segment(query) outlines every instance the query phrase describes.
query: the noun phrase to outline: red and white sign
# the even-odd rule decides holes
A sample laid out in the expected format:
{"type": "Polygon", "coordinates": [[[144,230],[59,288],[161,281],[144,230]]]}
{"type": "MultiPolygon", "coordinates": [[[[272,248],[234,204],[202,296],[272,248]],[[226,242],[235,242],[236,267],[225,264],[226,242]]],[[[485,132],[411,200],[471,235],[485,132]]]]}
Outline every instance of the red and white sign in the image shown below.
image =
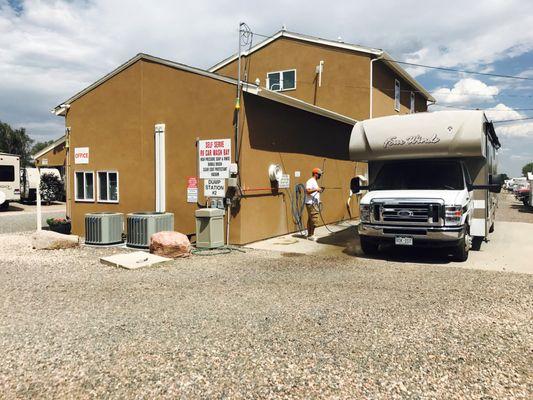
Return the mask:
{"type": "Polygon", "coordinates": [[[74,163],[77,164],[89,164],[89,147],[78,147],[74,149],[74,163]]]}
{"type": "Polygon", "coordinates": [[[196,203],[198,200],[198,179],[195,177],[189,177],[187,180],[187,202],[190,203],[196,203]]]}
{"type": "Polygon", "coordinates": [[[231,161],[231,139],[215,139],[211,140],[199,140],[198,145],[199,171],[201,179],[211,179],[209,178],[222,179],[229,178],[229,172],[231,161]]]}

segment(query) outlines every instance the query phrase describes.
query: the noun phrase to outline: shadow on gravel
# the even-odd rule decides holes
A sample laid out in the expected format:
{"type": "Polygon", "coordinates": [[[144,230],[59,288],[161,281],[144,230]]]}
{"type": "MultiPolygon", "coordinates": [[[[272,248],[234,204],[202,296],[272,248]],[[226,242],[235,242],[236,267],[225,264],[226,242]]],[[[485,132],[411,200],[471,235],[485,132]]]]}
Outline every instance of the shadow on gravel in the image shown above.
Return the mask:
{"type": "Polygon", "coordinates": [[[513,209],[518,210],[518,212],[522,213],[526,213],[533,214],[533,207],[526,206],[517,204],[512,204],[511,207],[513,209]]]}

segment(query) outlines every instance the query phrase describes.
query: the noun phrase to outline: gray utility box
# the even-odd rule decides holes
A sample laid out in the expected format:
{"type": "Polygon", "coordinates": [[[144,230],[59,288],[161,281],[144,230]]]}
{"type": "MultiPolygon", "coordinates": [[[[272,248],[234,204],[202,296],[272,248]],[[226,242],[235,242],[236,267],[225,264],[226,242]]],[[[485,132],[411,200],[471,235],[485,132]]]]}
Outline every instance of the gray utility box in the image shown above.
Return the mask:
{"type": "Polygon", "coordinates": [[[224,220],[225,210],[214,208],[204,208],[195,211],[196,223],[196,248],[216,248],[224,246],[224,220]]]}
{"type": "Polygon", "coordinates": [[[106,212],[101,212],[97,213],[91,213],[85,214],[85,244],[96,245],[109,245],[121,243],[123,242],[122,238],[123,228],[123,219],[124,217],[122,213],[106,212]]]}
{"type": "Polygon", "coordinates": [[[127,246],[130,247],[148,249],[150,244],[150,237],[155,233],[163,231],[174,231],[174,213],[154,212],[136,212],[134,213],[127,214],[126,220],[127,224],[127,246]]]}

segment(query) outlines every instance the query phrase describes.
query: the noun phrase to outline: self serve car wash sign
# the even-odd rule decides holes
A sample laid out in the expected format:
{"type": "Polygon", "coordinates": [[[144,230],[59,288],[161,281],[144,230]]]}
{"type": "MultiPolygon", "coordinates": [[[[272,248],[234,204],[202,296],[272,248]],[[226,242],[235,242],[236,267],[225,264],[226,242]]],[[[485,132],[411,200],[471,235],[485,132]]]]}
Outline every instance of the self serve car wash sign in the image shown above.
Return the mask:
{"type": "Polygon", "coordinates": [[[74,149],[74,163],[77,164],[89,164],[89,148],[87,147],[78,147],[74,149]]]}
{"type": "Polygon", "coordinates": [[[202,140],[198,141],[199,174],[201,179],[222,179],[229,178],[229,170],[231,162],[231,139],[216,139],[212,140],[202,140]]]}

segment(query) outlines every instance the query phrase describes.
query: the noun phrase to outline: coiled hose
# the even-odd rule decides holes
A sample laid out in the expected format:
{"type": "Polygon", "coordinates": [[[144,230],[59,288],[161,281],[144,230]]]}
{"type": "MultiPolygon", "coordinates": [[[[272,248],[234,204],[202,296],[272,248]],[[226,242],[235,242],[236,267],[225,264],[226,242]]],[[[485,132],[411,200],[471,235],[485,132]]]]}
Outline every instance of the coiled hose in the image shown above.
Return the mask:
{"type": "Polygon", "coordinates": [[[291,209],[295,225],[300,232],[304,232],[303,214],[305,207],[306,190],[304,184],[297,184],[294,188],[294,195],[291,199],[291,209]]]}

